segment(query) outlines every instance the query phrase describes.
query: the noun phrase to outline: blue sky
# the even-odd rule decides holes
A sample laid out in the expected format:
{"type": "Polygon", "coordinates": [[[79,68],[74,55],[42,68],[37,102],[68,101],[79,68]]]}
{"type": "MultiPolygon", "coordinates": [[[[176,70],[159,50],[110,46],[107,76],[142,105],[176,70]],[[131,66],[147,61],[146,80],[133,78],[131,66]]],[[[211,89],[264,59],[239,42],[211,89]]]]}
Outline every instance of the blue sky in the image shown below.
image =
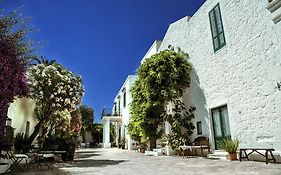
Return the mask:
{"type": "Polygon", "coordinates": [[[30,22],[38,31],[30,36],[36,41],[43,41],[44,47],[36,52],[50,59],[54,59],[76,73],[82,76],[85,88],[85,94],[83,103],[91,107],[95,110],[95,121],[100,121],[100,115],[103,107],[111,108],[116,94],[129,74],[134,74],[139,65],[142,58],[154,40],[161,40],[170,24],[183,17],[189,15],[193,15],[205,0],[3,0],[0,7],[8,11],[20,7],[23,15],[32,17],[30,22]]]}

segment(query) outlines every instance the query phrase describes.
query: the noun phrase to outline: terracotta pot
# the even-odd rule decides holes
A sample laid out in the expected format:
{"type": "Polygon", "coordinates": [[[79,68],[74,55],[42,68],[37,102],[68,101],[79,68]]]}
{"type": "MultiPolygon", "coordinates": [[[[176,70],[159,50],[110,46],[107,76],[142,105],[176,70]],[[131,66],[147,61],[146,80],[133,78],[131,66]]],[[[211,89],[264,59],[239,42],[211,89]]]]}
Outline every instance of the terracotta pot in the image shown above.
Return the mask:
{"type": "Polygon", "coordinates": [[[140,148],[140,152],[142,153],[145,153],[145,148],[140,148]]]}
{"type": "Polygon", "coordinates": [[[229,153],[229,158],[231,161],[236,160],[237,160],[237,153],[231,153],[230,155],[229,153]]]}

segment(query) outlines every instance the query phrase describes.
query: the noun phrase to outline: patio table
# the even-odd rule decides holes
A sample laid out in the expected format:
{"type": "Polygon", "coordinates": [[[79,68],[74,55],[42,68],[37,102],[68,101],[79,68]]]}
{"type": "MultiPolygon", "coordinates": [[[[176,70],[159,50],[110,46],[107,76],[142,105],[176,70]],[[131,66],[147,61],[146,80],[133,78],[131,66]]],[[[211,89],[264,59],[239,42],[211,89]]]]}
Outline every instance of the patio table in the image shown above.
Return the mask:
{"type": "Polygon", "coordinates": [[[65,154],[66,154],[66,151],[41,151],[38,153],[43,154],[53,154],[53,155],[58,157],[60,158],[62,157],[58,155],[65,154]]]}

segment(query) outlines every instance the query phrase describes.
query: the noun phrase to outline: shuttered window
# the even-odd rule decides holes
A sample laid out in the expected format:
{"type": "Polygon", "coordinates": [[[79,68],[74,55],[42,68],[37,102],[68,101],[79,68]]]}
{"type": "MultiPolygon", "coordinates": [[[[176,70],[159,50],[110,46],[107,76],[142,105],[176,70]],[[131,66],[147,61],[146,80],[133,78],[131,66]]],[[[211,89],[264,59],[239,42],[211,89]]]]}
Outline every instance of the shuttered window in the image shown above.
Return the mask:
{"type": "Polygon", "coordinates": [[[224,31],[223,29],[223,25],[222,21],[220,7],[218,3],[209,13],[209,16],[211,28],[213,43],[214,50],[215,52],[217,51],[221,48],[226,45],[224,31]]]}

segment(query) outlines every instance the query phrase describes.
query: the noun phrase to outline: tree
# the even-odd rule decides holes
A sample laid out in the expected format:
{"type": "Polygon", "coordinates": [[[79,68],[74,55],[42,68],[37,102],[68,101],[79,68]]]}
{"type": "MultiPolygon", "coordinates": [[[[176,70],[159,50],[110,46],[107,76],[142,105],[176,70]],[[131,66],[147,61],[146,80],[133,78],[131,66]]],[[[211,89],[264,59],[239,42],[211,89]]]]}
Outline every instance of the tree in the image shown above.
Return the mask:
{"type": "Polygon", "coordinates": [[[174,149],[174,148],[178,148],[179,146],[187,144],[187,145],[191,144],[189,142],[189,136],[192,134],[195,127],[192,122],[193,117],[194,119],[194,114],[193,112],[197,109],[194,107],[190,107],[188,111],[182,102],[178,99],[175,100],[173,100],[174,107],[173,108],[172,113],[168,114],[166,113],[164,116],[164,120],[170,123],[172,133],[167,135],[166,138],[170,147],[174,149]]]}
{"type": "Polygon", "coordinates": [[[78,109],[72,112],[71,113],[70,127],[70,131],[72,131],[75,135],[79,136],[82,126],[82,117],[81,113],[78,109]]]}
{"type": "Polygon", "coordinates": [[[102,142],[103,132],[103,125],[99,123],[95,123],[92,130],[92,135],[94,144],[97,145],[97,144],[102,142]]]}
{"type": "Polygon", "coordinates": [[[0,78],[0,151],[3,147],[3,144],[6,142],[4,137],[5,133],[5,126],[7,115],[7,113],[10,103],[12,103],[16,97],[26,96],[28,93],[27,83],[27,79],[25,73],[27,64],[27,60],[32,59],[31,50],[31,43],[26,40],[26,36],[29,31],[26,27],[27,21],[18,17],[13,11],[12,13],[5,15],[0,14],[0,78]]]}
{"type": "Polygon", "coordinates": [[[85,105],[81,105],[79,108],[79,110],[82,116],[82,124],[81,133],[83,141],[84,144],[85,142],[85,132],[87,131],[91,131],[93,129],[94,119],[94,110],[91,108],[85,105]]]}
{"type": "Polygon", "coordinates": [[[35,100],[36,104],[35,111],[36,116],[38,120],[38,123],[35,127],[34,131],[29,138],[27,142],[28,145],[31,145],[36,136],[38,135],[40,128],[48,128],[50,120],[56,111],[62,111],[66,110],[70,112],[70,113],[76,110],[82,99],[84,90],[81,77],[76,75],[72,72],[62,66],[62,65],[55,63],[49,65],[47,64],[39,64],[31,66],[28,71],[28,84],[30,91],[30,97],[35,100]]]}
{"type": "Polygon", "coordinates": [[[160,53],[153,55],[145,60],[138,70],[138,79],[133,86],[131,90],[133,100],[131,106],[131,114],[130,123],[128,127],[129,134],[134,138],[142,142],[148,142],[151,148],[156,147],[156,140],[162,135],[161,126],[163,126],[163,119],[168,102],[175,100],[181,97],[190,83],[190,73],[192,69],[191,64],[187,60],[188,55],[184,53],[179,49],[176,51],[171,47],[168,49],[160,52],[160,53]]]}

